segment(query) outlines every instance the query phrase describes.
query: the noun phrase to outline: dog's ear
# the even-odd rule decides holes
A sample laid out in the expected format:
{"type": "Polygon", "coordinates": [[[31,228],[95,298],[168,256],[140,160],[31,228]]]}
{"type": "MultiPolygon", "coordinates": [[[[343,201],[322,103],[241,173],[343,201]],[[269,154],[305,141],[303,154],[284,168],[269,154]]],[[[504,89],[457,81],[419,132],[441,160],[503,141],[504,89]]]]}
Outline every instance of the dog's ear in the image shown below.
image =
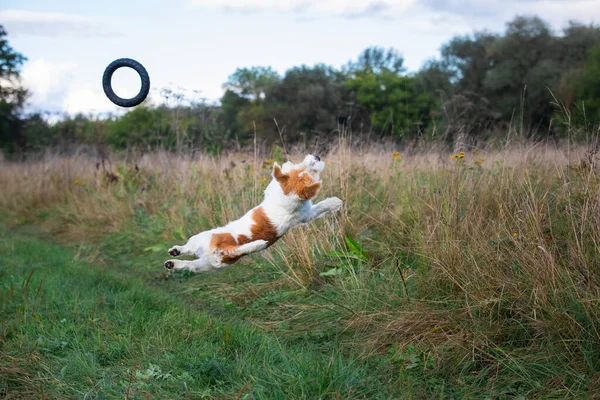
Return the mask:
{"type": "Polygon", "coordinates": [[[320,188],[321,188],[321,184],[320,182],[316,182],[312,184],[305,187],[301,190],[301,193],[297,193],[299,197],[304,200],[308,200],[314,198],[317,194],[320,188]]]}
{"type": "Polygon", "coordinates": [[[282,182],[286,182],[289,177],[288,175],[283,173],[279,165],[275,161],[273,168],[273,176],[277,181],[282,182]]]}

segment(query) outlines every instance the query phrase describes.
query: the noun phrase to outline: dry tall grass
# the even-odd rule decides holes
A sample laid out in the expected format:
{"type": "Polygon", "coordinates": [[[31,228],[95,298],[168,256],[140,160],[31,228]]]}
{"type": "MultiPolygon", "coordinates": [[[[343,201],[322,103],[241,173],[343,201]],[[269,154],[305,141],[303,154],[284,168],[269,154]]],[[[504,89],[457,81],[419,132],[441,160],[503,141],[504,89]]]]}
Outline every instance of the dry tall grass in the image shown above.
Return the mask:
{"type": "MultiPolygon", "coordinates": [[[[445,153],[394,154],[390,151],[358,151],[343,145],[325,157],[324,189],[318,198],[336,195],[346,202],[341,213],[292,232],[266,253],[252,257],[231,268],[244,268],[265,258],[290,284],[317,291],[325,284],[335,287],[337,301],[331,305],[343,314],[343,324],[362,334],[368,352],[409,343],[449,344],[458,350],[456,364],[465,358],[493,363],[502,358],[507,346],[526,352],[535,359],[536,350],[548,345],[576,370],[597,371],[600,351],[600,175],[597,154],[586,148],[566,149],[537,144],[489,152],[475,150],[453,160],[445,153]],[[353,238],[363,250],[347,248],[345,237],[353,238]]],[[[192,159],[159,152],[132,163],[116,162],[109,177],[93,162],[84,158],[54,159],[28,164],[2,164],[0,204],[12,221],[32,221],[70,241],[93,240],[108,233],[131,229],[132,222],[141,216],[152,222],[147,241],[176,243],[192,234],[238,217],[259,202],[270,175],[272,160],[258,159],[252,154],[233,154],[219,158],[203,157],[192,159]]],[[[160,269],[166,253],[156,257],[156,269],[160,269]]]]}

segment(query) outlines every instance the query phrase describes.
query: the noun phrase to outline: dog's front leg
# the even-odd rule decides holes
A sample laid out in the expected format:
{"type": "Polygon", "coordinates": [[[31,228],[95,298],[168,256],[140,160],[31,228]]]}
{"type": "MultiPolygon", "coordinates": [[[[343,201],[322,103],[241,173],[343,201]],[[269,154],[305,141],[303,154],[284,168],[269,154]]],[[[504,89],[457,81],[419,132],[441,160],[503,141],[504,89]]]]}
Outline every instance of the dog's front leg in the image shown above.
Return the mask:
{"type": "Polygon", "coordinates": [[[333,198],[328,198],[322,201],[315,205],[311,209],[311,220],[313,220],[321,217],[327,213],[339,210],[343,206],[343,201],[336,197],[331,197],[333,198]]]}

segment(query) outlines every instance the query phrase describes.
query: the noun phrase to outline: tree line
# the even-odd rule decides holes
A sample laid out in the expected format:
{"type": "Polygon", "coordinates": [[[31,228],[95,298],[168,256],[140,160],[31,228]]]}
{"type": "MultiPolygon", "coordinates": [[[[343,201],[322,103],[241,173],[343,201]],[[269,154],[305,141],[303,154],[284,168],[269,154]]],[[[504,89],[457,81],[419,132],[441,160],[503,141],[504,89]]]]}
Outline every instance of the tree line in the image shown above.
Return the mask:
{"type": "Polygon", "coordinates": [[[455,37],[441,47],[440,56],[429,61],[416,73],[407,73],[402,55],[397,50],[371,47],[339,69],[323,64],[293,67],[281,75],[269,67],[241,68],[235,71],[223,85],[224,93],[218,104],[189,100],[180,91],[162,90],[163,102],[148,102],[120,116],[101,117],[90,115],[65,116],[52,124],[41,114],[25,115],[23,111],[28,92],[20,86],[20,68],[26,59],[9,45],[6,32],[0,27],[0,146],[10,151],[86,143],[109,145],[117,149],[137,147],[184,150],[192,148],[217,154],[226,148],[247,146],[257,140],[266,144],[277,143],[283,138],[287,144],[329,141],[342,131],[351,132],[367,140],[393,139],[412,140],[419,138],[452,142],[461,135],[484,140],[513,128],[527,137],[543,138],[565,134],[565,118],[572,125],[586,127],[600,121],[600,27],[572,22],[558,34],[540,18],[519,16],[506,24],[505,33],[499,34],[481,30],[469,35],[455,37]]]}

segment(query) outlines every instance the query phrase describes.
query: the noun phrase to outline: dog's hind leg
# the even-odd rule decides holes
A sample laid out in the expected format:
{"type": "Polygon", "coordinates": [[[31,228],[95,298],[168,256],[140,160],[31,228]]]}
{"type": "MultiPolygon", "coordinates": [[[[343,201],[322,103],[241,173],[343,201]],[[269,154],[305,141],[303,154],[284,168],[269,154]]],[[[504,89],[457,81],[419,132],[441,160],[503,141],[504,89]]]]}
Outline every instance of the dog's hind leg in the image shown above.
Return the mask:
{"type": "Polygon", "coordinates": [[[174,246],[168,250],[168,254],[172,256],[189,256],[198,255],[199,251],[203,249],[206,245],[207,240],[210,240],[210,232],[202,232],[189,238],[186,244],[182,246],[174,246]]]}
{"type": "Polygon", "coordinates": [[[213,266],[209,261],[203,258],[195,260],[169,260],[164,263],[165,268],[175,270],[188,270],[196,273],[201,272],[208,272],[213,271],[218,269],[213,266]]]}
{"type": "Polygon", "coordinates": [[[195,255],[195,251],[193,251],[191,247],[187,246],[187,243],[186,245],[180,246],[177,245],[172,247],[168,250],[168,254],[172,256],[190,256],[195,255]]]}
{"type": "Polygon", "coordinates": [[[264,240],[258,240],[241,245],[224,249],[216,249],[216,254],[221,265],[224,266],[230,265],[236,262],[240,258],[246,255],[264,250],[268,246],[268,242],[264,240]]]}

